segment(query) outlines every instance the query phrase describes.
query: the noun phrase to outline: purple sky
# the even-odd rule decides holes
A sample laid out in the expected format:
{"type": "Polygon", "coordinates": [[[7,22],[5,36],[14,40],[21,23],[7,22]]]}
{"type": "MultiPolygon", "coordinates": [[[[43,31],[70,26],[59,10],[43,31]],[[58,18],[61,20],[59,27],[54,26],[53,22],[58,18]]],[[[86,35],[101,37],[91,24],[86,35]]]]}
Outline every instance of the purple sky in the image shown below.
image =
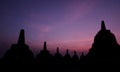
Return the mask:
{"type": "Polygon", "coordinates": [[[42,49],[43,43],[45,41],[47,41],[48,47],[49,50],[54,53],[54,50],[55,52],[57,46],[59,47],[61,52],[65,52],[66,49],[73,51],[75,50],[79,52],[80,51],[87,51],[91,46],[93,42],[94,37],[96,34],[100,29],[101,20],[104,20],[108,29],[111,29],[112,33],[114,33],[116,37],[119,44],[120,44],[120,23],[119,25],[120,19],[120,0],[0,0],[0,55],[4,54],[5,51],[9,49],[11,44],[16,43],[18,38],[20,29],[23,28],[25,29],[26,37],[26,42],[34,52],[39,52],[40,49],[42,49]]]}

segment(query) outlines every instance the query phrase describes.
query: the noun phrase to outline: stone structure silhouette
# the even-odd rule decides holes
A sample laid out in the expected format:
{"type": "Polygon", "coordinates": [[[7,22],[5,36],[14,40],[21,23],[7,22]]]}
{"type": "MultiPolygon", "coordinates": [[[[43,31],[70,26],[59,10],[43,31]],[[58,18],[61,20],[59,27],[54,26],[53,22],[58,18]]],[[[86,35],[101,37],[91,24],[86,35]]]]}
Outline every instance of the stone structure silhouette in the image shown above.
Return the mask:
{"type": "Polygon", "coordinates": [[[74,53],[74,54],[72,58],[73,63],[75,63],[76,61],[76,64],[79,60],[78,56],[77,55],[75,50],[74,53]]]}
{"type": "Polygon", "coordinates": [[[71,67],[71,61],[72,63],[71,58],[71,57],[69,53],[69,50],[67,48],[66,53],[63,58],[64,58],[64,68],[65,72],[67,71],[70,72],[71,70],[70,71],[71,67]]]}
{"type": "Polygon", "coordinates": [[[53,55],[52,56],[47,48],[47,44],[48,43],[44,42],[43,48],[38,55],[37,55],[35,59],[31,50],[30,50],[28,45],[26,45],[25,40],[25,34],[23,29],[21,29],[19,37],[17,44],[12,44],[11,48],[7,51],[2,59],[0,59],[0,65],[4,68],[2,69],[6,68],[6,70],[9,68],[14,69],[12,70],[16,69],[24,71],[24,69],[27,69],[29,71],[33,69],[34,69],[35,72],[87,72],[87,71],[91,72],[95,72],[102,71],[100,72],[107,71],[120,71],[119,67],[120,63],[120,58],[119,60],[120,54],[120,46],[117,42],[115,36],[110,30],[106,29],[106,27],[104,21],[102,21],[101,24],[101,28],[97,34],[96,35],[94,39],[94,41],[91,48],[89,50],[88,54],[86,55],[85,56],[83,52],[79,59],[76,52],[74,50],[74,55],[72,56],[71,57],[67,48],[66,53],[63,57],[60,53],[59,50],[58,46],[56,51],[57,52],[53,55]]]}
{"type": "Polygon", "coordinates": [[[92,49],[91,47],[87,55],[83,57],[82,57],[81,61],[82,60],[81,66],[81,70],[84,71],[90,69],[88,70],[95,71],[95,69],[102,70],[118,70],[116,65],[120,65],[119,61],[120,62],[119,56],[120,58],[120,51],[119,53],[120,49],[120,46],[119,46],[113,33],[111,33],[111,31],[106,29],[104,21],[102,21],[101,24],[101,29],[96,35],[94,39],[94,43],[92,45],[92,49]]]}
{"type": "Polygon", "coordinates": [[[55,59],[56,64],[61,65],[62,65],[63,61],[62,55],[59,53],[59,48],[57,46],[57,50],[54,56],[54,61],[55,59]]]}
{"type": "Polygon", "coordinates": [[[51,62],[52,64],[51,60],[52,62],[52,57],[48,50],[47,49],[46,41],[45,41],[43,46],[43,50],[41,50],[39,54],[36,56],[36,61],[37,69],[39,72],[39,67],[41,67],[41,71],[45,71],[46,72],[48,70],[52,71],[51,68],[52,70],[51,65],[52,65],[51,62]]]}
{"type": "Polygon", "coordinates": [[[6,65],[6,69],[8,65],[8,67],[14,67],[12,68],[16,67],[20,68],[17,66],[21,66],[21,70],[23,66],[24,67],[27,67],[25,66],[33,65],[34,61],[34,57],[32,52],[29,48],[29,46],[25,44],[25,38],[24,31],[25,30],[21,29],[19,37],[18,42],[17,44],[12,44],[11,48],[6,52],[3,58],[3,64],[6,65]]]}
{"type": "Polygon", "coordinates": [[[74,51],[74,55],[72,57],[72,62],[71,66],[72,68],[72,72],[78,72],[79,70],[79,58],[76,52],[77,51],[74,51]]]}
{"type": "Polygon", "coordinates": [[[58,46],[55,54],[53,57],[53,59],[54,63],[53,61],[54,68],[54,72],[62,72],[63,70],[63,58],[59,51],[59,50],[58,46]]]}

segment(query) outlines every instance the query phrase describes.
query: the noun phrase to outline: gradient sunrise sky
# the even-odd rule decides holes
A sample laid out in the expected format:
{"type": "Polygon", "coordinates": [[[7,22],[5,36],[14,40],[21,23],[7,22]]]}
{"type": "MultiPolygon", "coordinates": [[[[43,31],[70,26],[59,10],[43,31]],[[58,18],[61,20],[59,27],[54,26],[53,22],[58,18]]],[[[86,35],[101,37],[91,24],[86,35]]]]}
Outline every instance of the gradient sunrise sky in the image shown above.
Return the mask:
{"type": "Polygon", "coordinates": [[[11,44],[16,43],[17,43],[18,38],[20,29],[25,29],[26,44],[28,44],[33,51],[34,52],[39,52],[40,49],[42,49],[43,43],[45,41],[47,41],[48,49],[52,52],[56,51],[56,47],[59,47],[61,52],[65,52],[66,49],[73,51],[75,50],[79,52],[80,51],[87,51],[92,45],[94,37],[96,34],[100,29],[101,20],[104,20],[107,28],[111,30],[111,32],[115,34],[116,37],[119,44],[120,44],[120,0],[0,0],[0,55],[4,54],[4,52],[10,48],[11,44]]]}

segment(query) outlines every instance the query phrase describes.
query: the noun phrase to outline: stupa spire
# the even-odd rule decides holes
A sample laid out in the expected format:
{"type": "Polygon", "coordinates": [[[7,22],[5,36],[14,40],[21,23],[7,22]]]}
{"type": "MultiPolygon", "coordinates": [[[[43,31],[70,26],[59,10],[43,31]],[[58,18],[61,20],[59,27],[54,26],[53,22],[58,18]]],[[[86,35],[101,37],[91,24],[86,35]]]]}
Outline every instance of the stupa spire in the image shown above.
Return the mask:
{"type": "Polygon", "coordinates": [[[57,46],[57,53],[59,53],[59,48],[57,46]]]}
{"type": "Polygon", "coordinates": [[[101,30],[106,30],[106,27],[104,21],[102,19],[101,24],[101,30]]]}
{"type": "Polygon", "coordinates": [[[24,29],[21,29],[18,41],[18,44],[25,44],[25,38],[24,29]]]}
{"type": "Polygon", "coordinates": [[[43,50],[47,50],[46,40],[44,43],[43,50]]]}

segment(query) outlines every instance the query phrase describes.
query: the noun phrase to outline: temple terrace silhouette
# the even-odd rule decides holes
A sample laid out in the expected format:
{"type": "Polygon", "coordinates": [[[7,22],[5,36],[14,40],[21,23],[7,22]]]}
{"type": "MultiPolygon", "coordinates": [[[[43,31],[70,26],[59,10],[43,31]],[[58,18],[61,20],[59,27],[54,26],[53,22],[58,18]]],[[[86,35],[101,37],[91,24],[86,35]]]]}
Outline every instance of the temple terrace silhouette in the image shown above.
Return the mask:
{"type": "Polygon", "coordinates": [[[120,71],[119,67],[120,65],[120,46],[117,42],[115,36],[111,31],[106,28],[104,21],[102,21],[101,24],[101,28],[99,32],[96,35],[94,39],[94,41],[91,48],[89,50],[88,54],[84,55],[84,53],[81,54],[80,59],[78,56],[75,50],[73,56],[70,56],[69,51],[67,48],[66,53],[63,57],[60,53],[59,50],[58,46],[55,55],[50,54],[49,50],[47,48],[47,42],[45,41],[43,46],[43,50],[41,50],[39,54],[38,53],[36,57],[34,57],[32,52],[27,44],[25,44],[25,34],[23,29],[21,29],[17,44],[12,44],[10,49],[6,52],[4,56],[0,61],[0,65],[4,68],[12,68],[13,71],[16,68],[20,70],[26,69],[30,70],[32,69],[37,72],[72,72],[83,72],[90,71],[94,72],[101,71],[120,71]],[[28,67],[30,68],[25,68],[28,67]]]}

